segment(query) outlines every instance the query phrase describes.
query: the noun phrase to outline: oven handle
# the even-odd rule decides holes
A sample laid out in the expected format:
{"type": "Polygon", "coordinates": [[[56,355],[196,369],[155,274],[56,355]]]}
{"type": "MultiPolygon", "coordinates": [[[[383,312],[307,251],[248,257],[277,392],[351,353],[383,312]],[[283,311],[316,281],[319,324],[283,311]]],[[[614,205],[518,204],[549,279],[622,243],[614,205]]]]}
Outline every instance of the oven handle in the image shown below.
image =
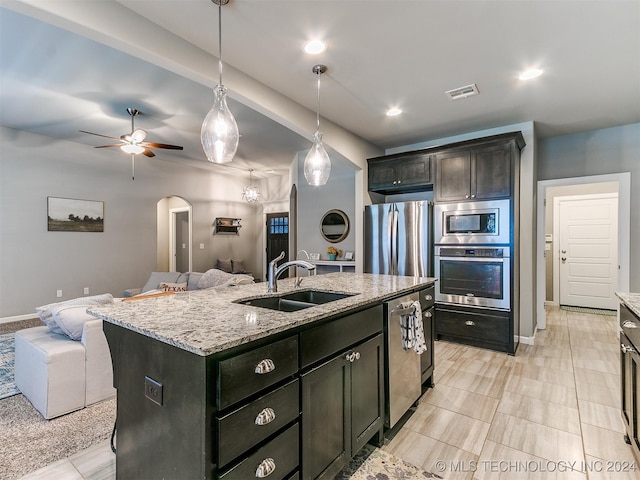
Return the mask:
{"type": "Polygon", "coordinates": [[[497,262],[504,263],[509,261],[509,257],[455,257],[439,256],[435,256],[436,261],[441,260],[471,262],[497,262]]]}

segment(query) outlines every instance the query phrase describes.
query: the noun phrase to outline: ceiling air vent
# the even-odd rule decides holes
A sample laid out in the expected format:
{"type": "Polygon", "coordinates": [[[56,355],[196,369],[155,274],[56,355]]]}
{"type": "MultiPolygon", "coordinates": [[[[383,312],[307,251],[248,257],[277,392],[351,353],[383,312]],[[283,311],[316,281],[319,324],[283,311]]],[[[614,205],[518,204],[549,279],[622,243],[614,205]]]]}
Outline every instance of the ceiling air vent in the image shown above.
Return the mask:
{"type": "Polygon", "coordinates": [[[469,97],[470,96],[478,95],[479,91],[476,84],[471,84],[466,86],[450,90],[445,92],[445,93],[451,100],[455,100],[469,97]]]}

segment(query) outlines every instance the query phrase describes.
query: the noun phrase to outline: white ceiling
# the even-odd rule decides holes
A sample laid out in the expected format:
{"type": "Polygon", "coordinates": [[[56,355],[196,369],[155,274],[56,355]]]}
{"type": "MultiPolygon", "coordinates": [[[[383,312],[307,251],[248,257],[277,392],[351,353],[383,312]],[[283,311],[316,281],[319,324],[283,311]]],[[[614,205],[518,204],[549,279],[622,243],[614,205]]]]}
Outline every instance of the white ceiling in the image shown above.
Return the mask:
{"type": "MultiPolygon", "coordinates": [[[[315,121],[316,80],[310,68],[321,62],[330,69],[322,78],[321,117],[382,149],[533,119],[539,136],[546,137],[640,122],[640,0],[520,0],[233,0],[222,8],[224,81],[234,99],[230,103],[242,135],[235,167],[284,171],[297,151],[308,148],[315,121]],[[260,105],[243,93],[259,84],[276,105],[290,99],[306,108],[307,120],[295,126],[269,102],[260,105]],[[481,95],[455,101],[446,98],[445,90],[476,83],[481,95]],[[327,41],[328,51],[314,58],[303,53],[303,44],[314,37],[327,41]],[[524,83],[516,78],[521,69],[534,66],[545,69],[543,77],[524,83]],[[403,108],[403,116],[390,118],[383,114],[391,105],[403,108]]],[[[155,150],[158,158],[209,168],[199,142],[200,125],[212,103],[211,87],[217,83],[218,7],[209,0],[0,0],[0,117],[1,125],[94,146],[103,144],[102,139],[77,132],[85,130],[117,137],[131,130],[126,107],[136,107],[146,115],[136,118],[136,126],[149,131],[148,141],[184,145],[185,151],[155,150]]],[[[104,149],[105,155],[123,154],[116,149],[104,149]]]]}

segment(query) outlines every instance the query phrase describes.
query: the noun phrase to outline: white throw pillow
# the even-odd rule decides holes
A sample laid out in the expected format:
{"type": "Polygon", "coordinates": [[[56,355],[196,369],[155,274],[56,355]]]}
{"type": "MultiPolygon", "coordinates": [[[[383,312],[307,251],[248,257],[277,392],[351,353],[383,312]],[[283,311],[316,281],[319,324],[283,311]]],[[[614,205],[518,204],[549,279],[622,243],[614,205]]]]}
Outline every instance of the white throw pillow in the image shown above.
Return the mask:
{"type": "Polygon", "coordinates": [[[78,341],[81,340],[84,323],[90,320],[94,320],[97,318],[87,313],[88,305],[68,305],[55,308],[52,313],[52,316],[56,323],[65,335],[67,335],[70,339],[78,341]]]}
{"type": "Polygon", "coordinates": [[[226,282],[234,276],[230,273],[227,273],[219,269],[209,269],[203,274],[198,282],[198,288],[201,289],[209,288],[223,285],[226,282]]]}
{"type": "Polygon", "coordinates": [[[104,294],[77,298],[61,302],[54,303],[38,307],[36,309],[37,314],[41,321],[55,333],[64,334],[62,330],[58,325],[52,315],[54,309],[62,306],[85,305],[94,305],[114,303],[113,296],[108,293],[104,294]]]}
{"type": "Polygon", "coordinates": [[[187,282],[181,283],[167,283],[163,282],[160,286],[160,290],[164,292],[183,292],[187,291],[187,282]]]}

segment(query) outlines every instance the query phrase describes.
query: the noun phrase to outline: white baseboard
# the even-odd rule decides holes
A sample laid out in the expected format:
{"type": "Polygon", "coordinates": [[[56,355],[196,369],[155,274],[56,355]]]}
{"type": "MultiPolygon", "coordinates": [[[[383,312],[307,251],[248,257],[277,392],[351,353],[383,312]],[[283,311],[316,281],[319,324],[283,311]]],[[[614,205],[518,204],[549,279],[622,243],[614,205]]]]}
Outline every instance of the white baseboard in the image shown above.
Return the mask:
{"type": "Polygon", "coordinates": [[[534,345],[535,345],[535,334],[534,332],[534,336],[527,337],[525,336],[519,336],[519,341],[521,344],[534,345]]]}
{"type": "Polygon", "coordinates": [[[23,314],[25,315],[20,315],[8,317],[4,317],[0,318],[0,324],[7,323],[37,318],[37,315],[33,314],[23,314]]]}

